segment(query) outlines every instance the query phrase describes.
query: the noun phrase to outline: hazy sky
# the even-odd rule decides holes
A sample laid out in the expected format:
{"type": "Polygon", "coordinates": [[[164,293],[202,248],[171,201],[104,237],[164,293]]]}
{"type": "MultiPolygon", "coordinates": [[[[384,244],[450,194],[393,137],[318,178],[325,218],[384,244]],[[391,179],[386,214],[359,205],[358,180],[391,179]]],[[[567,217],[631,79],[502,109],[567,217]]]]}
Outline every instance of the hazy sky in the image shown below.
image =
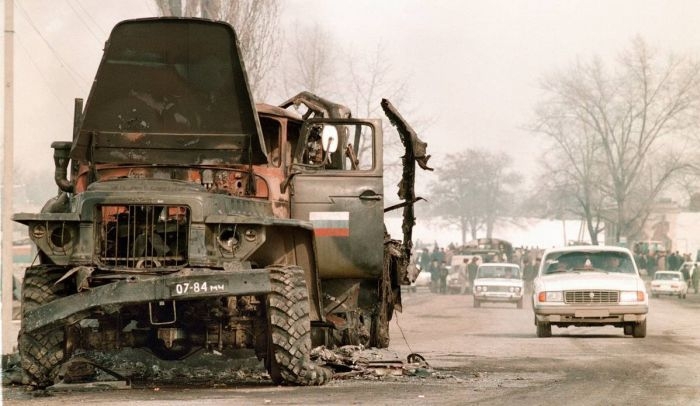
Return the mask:
{"type": "MultiPolygon", "coordinates": [[[[609,61],[638,34],[661,52],[700,54],[700,1],[531,0],[527,1],[352,0],[283,0],[283,25],[287,27],[300,22],[321,23],[341,46],[358,54],[374,51],[379,43],[384,45],[387,58],[401,75],[411,78],[405,108],[420,109],[416,114],[433,122],[422,135],[434,156],[431,164],[438,166],[441,155],[471,147],[503,149],[512,154],[525,173],[531,173],[537,156],[539,140],[521,129],[529,121],[538,96],[538,80],[546,73],[569,66],[578,58],[587,59],[596,54],[609,61]]],[[[113,25],[122,19],[156,15],[152,0],[15,0],[15,163],[25,169],[46,171],[52,177],[51,141],[71,139],[74,97],[86,97],[101,55],[102,45],[113,25]]]]}

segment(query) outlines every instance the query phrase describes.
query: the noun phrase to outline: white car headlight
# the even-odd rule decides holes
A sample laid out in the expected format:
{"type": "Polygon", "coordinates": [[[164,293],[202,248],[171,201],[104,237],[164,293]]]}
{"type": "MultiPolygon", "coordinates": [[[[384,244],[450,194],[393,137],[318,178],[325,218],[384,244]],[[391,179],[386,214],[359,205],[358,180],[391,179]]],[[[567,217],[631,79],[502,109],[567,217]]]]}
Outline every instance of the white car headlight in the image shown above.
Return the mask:
{"type": "Polygon", "coordinates": [[[643,302],[645,298],[645,293],[642,291],[624,291],[620,292],[620,302],[624,302],[628,303],[633,302],[643,302]]]}
{"type": "Polygon", "coordinates": [[[561,291],[542,291],[544,292],[539,292],[538,297],[538,301],[541,302],[563,302],[563,292],[561,291]]]}

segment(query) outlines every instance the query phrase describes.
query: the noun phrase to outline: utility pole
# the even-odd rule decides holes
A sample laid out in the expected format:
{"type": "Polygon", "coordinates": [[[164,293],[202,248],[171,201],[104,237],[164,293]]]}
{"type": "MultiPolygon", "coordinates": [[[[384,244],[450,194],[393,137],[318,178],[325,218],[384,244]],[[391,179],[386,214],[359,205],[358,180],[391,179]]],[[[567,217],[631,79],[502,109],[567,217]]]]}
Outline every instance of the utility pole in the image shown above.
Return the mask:
{"type": "Polygon", "coordinates": [[[13,132],[14,72],[13,73],[14,12],[13,0],[4,0],[4,7],[5,18],[4,27],[4,120],[3,175],[2,204],[0,210],[2,219],[1,223],[2,239],[2,288],[1,292],[2,306],[2,354],[9,354],[13,352],[11,332],[13,305],[13,227],[11,219],[13,195],[13,163],[14,159],[13,132]]]}

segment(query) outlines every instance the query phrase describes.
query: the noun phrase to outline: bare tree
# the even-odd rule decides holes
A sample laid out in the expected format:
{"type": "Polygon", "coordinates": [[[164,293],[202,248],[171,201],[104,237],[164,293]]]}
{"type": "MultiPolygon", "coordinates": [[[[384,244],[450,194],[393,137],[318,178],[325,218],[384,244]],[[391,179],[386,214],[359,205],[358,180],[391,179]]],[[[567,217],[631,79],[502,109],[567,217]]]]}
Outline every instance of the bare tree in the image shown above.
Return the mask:
{"type": "MultiPolygon", "coordinates": [[[[345,88],[341,90],[356,117],[382,117],[383,113],[380,106],[380,102],[382,98],[388,99],[404,113],[405,117],[410,117],[411,125],[420,133],[424,131],[426,124],[407,106],[409,77],[399,74],[388,58],[388,53],[384,44],[378,43],[373,52],[362,55],[355,55],[351,52],[347,53],[348,57],[346,66],[347,72],[343,75],[348,79],[344,82],[345,88]]],[[[402,144],[396,131],[390,125],[388,120],[383,120],[383,128],[384,140],[383,153],[385,188],[388,190],[397,184],[401,176],[401,157],[404,153],[402,144]]]]}
{"type": "Polygon", "coordinates": [[[598,244],[598,236],[604,228],[602,213],[610,203],[605,194],[601,192],[600,181],[606,179],[605,163],[601,158],[602,153],[600,144],[592,133],[585,128],[579,128],[575,116],[570,114],[566,106],[558,103],[540,105],[536,113],[541,119],[536,128],[537,131],[549,137],[554,143],[541,159],[541,168],[545,175],[540,177],[540,189],[537,194],[539,198],[545,198],[545,215],[565,218],[567,214],[584,219],[593,244],[598,244]]]}
{"type": "Polygon", "coordinates": [[[257,100],[264,100],[274,82],[267,76],[276,64],[280,53],[279,28],[279,20],[280,8],[278,0],[154,0],[162,15],[172,16],[200,17],[229,22],[236,30],[253,96],[257,100]]]}
{"type": "Polygon", "coordinates": [[[615,241],[638,234],[647,218],[653,203],[680,169],[687,167],[687,163],[680,151],[674,151],[672,139],[678,140],[696,125],[694,115],[699,107],[700,71],[697,61],[671,56],[662,63],[641,39],[637,38],[621,57],[615,71],[606,71],[601,60],[596,58],[589,63],[578,63],[567,71],[549,76],[543,83],[547,96],[536,112],[535,130],[547,136],[553,141],[555,148],[565,159],[558,167],[569,166],[571,171],[570,182],[577,184],[577,198],[580,213],[592,212],[584,216],[589,223],[589,232],[596,227],[589,222],[595,217],[607,218],[613,226],[612,234],[615,241]],[[603,195],[595,197],[591,186],[603,195]]]}
{"type": "Polygon", "coordinates": [[[337,84],[338,68],[336,50],[333,46],[332,34],[324,29],[319,23],[312,25],[295,24],[295,29],[287,43],[286,63],[283,78],[286,98],[303,91],[308,91],[330,100],[336,99],[339,91],[337,84]]]}
{"type": "Polygon", "coordinates": [[[484,230],[488,238],[492,237],[496,220],[505,215],[512,207],[515,187],[522,177],[512,169],[512,159],[506,153],[493,153],[485,150],[469,149],[460,153],[447,155],[442,166],[436,169],[439,180],[431,185],[430,199],[433,203],[432,210],[434,215],[440,216],[449,221],[455,221],[461,226],[462,244],[466,244],[467,232],[471,233],[471,238],[476,239],[479,231],[484,230]]]}
{"type": "Polygon", "coordinates": [[[675,178],[672,186],[677,195],[680,197],[680,204],[688,207],[692,211],[698,211],[698,197],[700,197],[700,171],[695,165],[681,171],[675,178]]]}

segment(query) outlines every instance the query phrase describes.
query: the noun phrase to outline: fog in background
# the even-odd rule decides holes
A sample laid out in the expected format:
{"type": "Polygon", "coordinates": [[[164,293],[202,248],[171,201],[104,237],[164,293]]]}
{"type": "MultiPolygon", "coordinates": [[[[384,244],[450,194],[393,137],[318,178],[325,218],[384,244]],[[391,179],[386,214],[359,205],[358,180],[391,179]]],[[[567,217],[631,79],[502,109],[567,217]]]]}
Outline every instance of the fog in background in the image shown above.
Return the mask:
{"type": "MultiPolygon", "coordinates": [[[[282,2],[283,39],[288,39],[295,26],[319,23],[345,53],[343,57],[372,53],[381,45],[394,73],[408,84],[406,96],[399,107],[410,121],[414,118],[425,124],[418,127],[432,154],[431,164],[438,169],[444,154],[474,147],[505,151],[514,157],[516,166],[525,176],[534,175],[540,139],[523,129],[531,120],[534,106],[539,96],[539,80],[548,73],[567,67],[579,59],[588,60],[595,54],[610,62],[638,34],[662,54],[673,51],[695,57],[700,52],[699,1],[544,1],[476,1],[394,0],[388,1],[288,0],[282,2]]],[[[72,135],[73,99],[78,96],[86,99],[102,53],[103,44],[114,24],[123,19],[158,15],[153,0],[15,0],[15,173],[34,174],[50,186],[53,173],[51,141],[70,140],[72,135]]],[[[290,96],[273,90],[265,102],[276,104],[290,96]]],[[[28,210],[21,194],[16,191],[14,211],[28,210]]],[[[54,195],[54,189],[43,189],[46,199],[54,195]]],[[[277,66],[279,74],[285,67],[277,66]]]]}

